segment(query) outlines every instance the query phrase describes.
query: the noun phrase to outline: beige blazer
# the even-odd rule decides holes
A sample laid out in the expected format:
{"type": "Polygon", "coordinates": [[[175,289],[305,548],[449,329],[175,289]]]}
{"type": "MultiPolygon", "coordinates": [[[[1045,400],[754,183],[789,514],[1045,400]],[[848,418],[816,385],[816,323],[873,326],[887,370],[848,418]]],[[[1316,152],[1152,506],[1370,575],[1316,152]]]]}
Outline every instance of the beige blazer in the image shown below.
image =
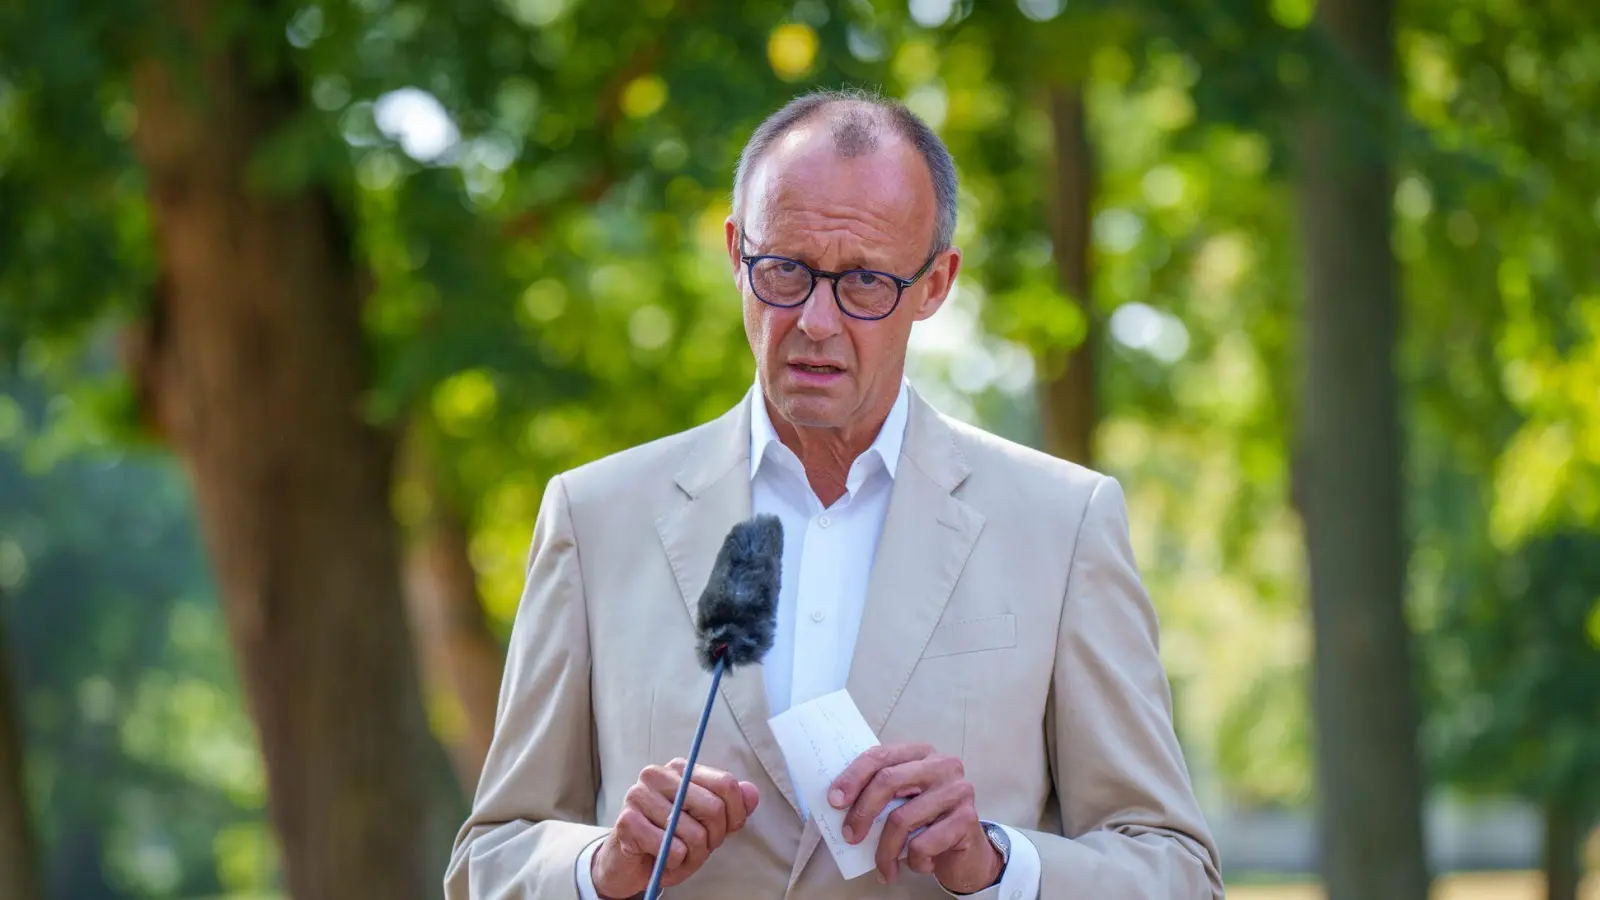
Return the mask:
{"type": "MultiPolygon", "coordinates": [[[[1193,794],[1173,725],[1169,687],[1158,656],[1156,616],[1135,568],[1121,489],[1115,480],[948,419],[912,392],[908,426],[847,685],[866,719],[884,742],[925,741],[962,759],[982,817],[1025,830],[1042,858],[1040,898],[1082,900],[1199,900],[1224,896],[1217,851],[1193,794]]],[[[748,398],[711,423],[591,463],[550,481],[534,529],[526,586],[513,627],[493,741],[470,815],[459,833],[444,883],[449,900],[576,899],[575,862],[584,846],[605,832],[642,767],[686,755],[710,681],[694,660],[693,611],[725,534],[751,513],[748,398]]],[[[933,878],[906,870],[893,888],[870,874],[845,882],[812,825],[803,825],[778,746],[769,730],[762,671],[753,666],[724,677],[698,760],[757,784],[763,798],[745,828],[727,841],[692,879],[666,893],[679,898],[948,898],[933,878]]]]}

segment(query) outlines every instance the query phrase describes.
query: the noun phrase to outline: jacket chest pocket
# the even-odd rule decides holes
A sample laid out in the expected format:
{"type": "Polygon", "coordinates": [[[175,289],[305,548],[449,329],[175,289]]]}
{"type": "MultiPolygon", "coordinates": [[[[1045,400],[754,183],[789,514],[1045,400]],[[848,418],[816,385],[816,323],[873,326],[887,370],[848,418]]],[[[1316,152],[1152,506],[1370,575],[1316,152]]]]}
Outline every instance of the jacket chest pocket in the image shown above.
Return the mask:
{"type": "Polygon", "coordinates": [[[1004,614],[945,623],[934,630],[881,738],[885,742],[929,743],[939,752],[967,758],[968,726],[975,712],[974,705],[989,702],[987,669],[1005,666],[1004,653],[993,653],[1017,646],[1015,616],[1004,614]]]}
{"type": "Polygon", "coordinates": [[[922,654],[924,660],[988,651],[1015,648],[1017,640],[1016,623],[1014,614],[1005,614],[959,620],[943,624],[936,628],[922,654]]]}

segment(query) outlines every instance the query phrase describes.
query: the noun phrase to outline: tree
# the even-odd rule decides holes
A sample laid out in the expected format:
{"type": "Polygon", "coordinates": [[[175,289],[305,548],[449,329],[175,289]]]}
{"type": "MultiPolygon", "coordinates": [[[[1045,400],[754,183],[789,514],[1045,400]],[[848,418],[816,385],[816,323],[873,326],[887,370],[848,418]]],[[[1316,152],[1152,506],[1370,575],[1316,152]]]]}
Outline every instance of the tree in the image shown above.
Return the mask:
{"type": "Polygon", "coordinates": [[[1359,122],[1391,122],[1395,18],[1390,0],[1334,0],[1317,5],[1316,24],[1334,51],[1327,57],[1351,77],[1323,80],[1298,140],[1298,204],[1305,273],[1303,396],[1297,477],[1298,504],[1305,522],[1314,638],[1313,674],[1321,868],[1331,900],[1424,900],[1429,883],[1421,820],[1422,780],[1416,744],[1419,718],[1413,684],[1413,659],[1404,605],[1406,542],[1402,527],[1400,395],[1395,358],[1400,326],[1396,263],[1390,247],[1393,186],[1389,160],[1392,125],[1371,135],[1359,122]],[[1336,105],[1353,84],[1360,102],[1336,105]]]}
{"type": "Polygon", "coordinates": [[[410,483],[416,486],[417,507],[409,524],[404,576],[411,625],[418,642],[418,660],[430,712],[443,707],[450,712],[432,714],[437,721],[435,728],[448,747],[464,795],[474,794],[493,735],[504,657],[498,639],[491,631],[480,594],[471,554],[469,524],[461,510],[464,502],[440,485],[442,467],[429,456],[417,425],[411,441],[410,483]]]}
{"type": "MultiPolygon", "coordinates": [[[[22,721],[10,672],[10,656],[3,615],[0,615],[0,896],[17,900],[33,900],[42,896],[38,868],[38,856],[24,780],[24,740],[22,721]]],[[[0,590],[0,613],[4,612],[5,593],[0,590]]]]}
{"type": "MultiPolygon", "coordinates": [[[[391,495],[414,480],[441,500],[417,520],[414,595],[448,623],[470,604],[467,527],[523,544],[537,498],[521,488],[588,457],[701,420],[742,392],[750,374],[724,300],[725,273],[693,265],[700,221],[721,199],[737,145],[727,136],[773,108],[805,77],[854,71],[841,19],[777,26],[779,17],[728,20],[656,3],[553,5],[328,3],[312,6],[181,0],[61,17],[30,6],[0,13],[0,115],[7,123],[0,197],[5,249],[48,264],[0,273],[0,360],[74,344],[115,314],[134,320],[126,346],[132,393],[144,422],[181,456],[189,472],[266,764],[269,802],[294,897],[430,894],[447,840],[429,832],[432,758],[402,595],[402,544],[391,495]],[[373,102],[431,98],[448,147],[417,147],[373,102]],[[398,436],[435,420],[446,437],[424,470],[397,478],[398,436]],[[629,335],[628,342],[592,341],[595,332],[629,335]]],[[[482,703],[471,698],[476,738],[482,744],[482,703]]],[[[490,680],[476,661],[474,698],[490,680]]]]}
{"type": "Polygon", "coordinates": [[[1048,101],[1054,137],[1055,163],[1052,212],[1053,249],[1062,291],[1074,301],[1084,326],[1081,340],[1072,350],[1046,353],[1042,361],[1041,418],[1047,451],[1087,466],[1093,464],[1093,434],[1097,419],[1095,363],[1101,316],[1093,303],[1090,229],[1094,208],[1094,154],[1090,143],[1083,87],[1080,83],[1051,87],[1048,101]]]}

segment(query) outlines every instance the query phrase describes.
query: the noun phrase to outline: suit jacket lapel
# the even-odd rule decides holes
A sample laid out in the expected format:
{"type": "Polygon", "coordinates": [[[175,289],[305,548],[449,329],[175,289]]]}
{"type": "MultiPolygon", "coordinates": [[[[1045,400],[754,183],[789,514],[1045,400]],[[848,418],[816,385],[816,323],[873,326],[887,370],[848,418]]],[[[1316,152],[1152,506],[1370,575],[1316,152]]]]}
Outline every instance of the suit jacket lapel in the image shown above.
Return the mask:
{"type": "Polygon", "coordinates": [[[984,524],[984,516],[951,494],[971,469],[954,442],[954,433],[932,408],[913,393],[907,434],[869,584],[868,594],[847,683],[848,690],[874,732],[881,733],[939,620],[984,524]]]}
{"type": "MultiPolygon", "coordinates": [[[[656,526],[690,618],[696,620],[699,599],[726,534],[735,524],[750,517],[752,508],[748,471],[749,449],[749,394],[744,401],[710,426],[676,475],[676,481],[688,498],[681,507],[657,519],[656,526]]],[[[782,753],[767,724],[770,714],[766,698],[763,666],[757,665],[738,669],[722,678],[719,691],[763,768],[798,814],[798,808],[782,753]]]]}
{"type": "MultiPolygon", "coordinates": [[[[951,494],[971,470],[955,443],[955,434],[936,411],[913,391],[906,435],[869,584],[868,594],[847,683],[848,692],[875,733],[881,733],[940,619],[985,521],[983,515],[951,494]]],[[[791,889],[821,839],[815,822],[808,822],[788,881],[791,889]]]]}

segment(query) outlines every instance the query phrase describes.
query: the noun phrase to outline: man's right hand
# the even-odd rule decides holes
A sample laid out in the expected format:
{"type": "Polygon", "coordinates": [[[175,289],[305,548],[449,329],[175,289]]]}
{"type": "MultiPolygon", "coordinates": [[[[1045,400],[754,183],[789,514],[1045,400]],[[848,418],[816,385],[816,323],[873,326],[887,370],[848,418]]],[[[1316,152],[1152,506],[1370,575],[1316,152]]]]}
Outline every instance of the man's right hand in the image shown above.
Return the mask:
{"type": "MultiPolygon", "coordinates": [[[[686,762],[682,757],[666,765],[646,767],[624,797],[624,803],[613,828],[592,857],[591,875],[596,892],[606,900],[622,900],[641,894],[648,885],[686,762]]],[[[760,800],[755,784],[739,781],[729,773],[697,764],[677,823],[662,881],[663,888],[679,884],[694,874],[727,837],[742,828],[760,800]]]]}

